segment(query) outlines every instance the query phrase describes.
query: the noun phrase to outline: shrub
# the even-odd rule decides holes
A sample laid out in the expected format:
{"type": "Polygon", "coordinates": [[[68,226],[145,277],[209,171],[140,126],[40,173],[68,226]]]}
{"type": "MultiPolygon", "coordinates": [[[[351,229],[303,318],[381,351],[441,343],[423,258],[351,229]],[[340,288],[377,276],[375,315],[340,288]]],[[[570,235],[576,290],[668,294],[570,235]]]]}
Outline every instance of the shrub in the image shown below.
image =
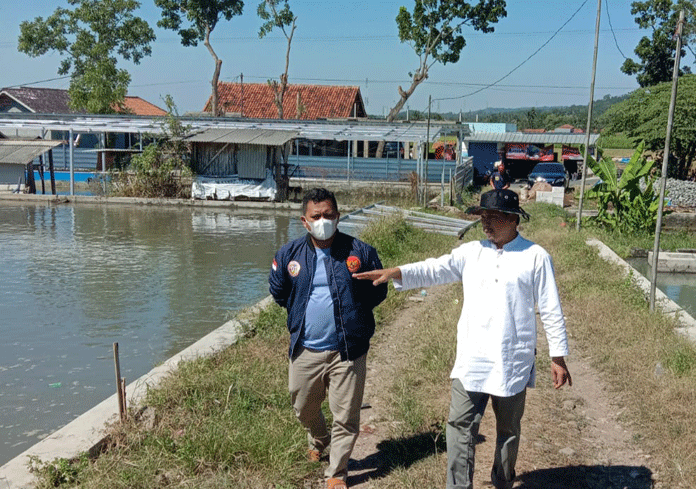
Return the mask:
{"type": "Polygon", "coordinates": [[[612,159],[604,157],[600,149],[597,150],[598,156],[597,160],[588,154],[587,164],[601,181],[586,193],[587,197],[597,198],[598,206],[598,215],[594,218],[599,225],[622,233],[639,232],[654,232],[659,206],[659,197],[655,192],[653,186],[656,179],[651,171],[654,165],[654,161],[648,161],[643,155],[644,145],[641,141],[620,177],[617,176],[617,168],[612,159]]]}

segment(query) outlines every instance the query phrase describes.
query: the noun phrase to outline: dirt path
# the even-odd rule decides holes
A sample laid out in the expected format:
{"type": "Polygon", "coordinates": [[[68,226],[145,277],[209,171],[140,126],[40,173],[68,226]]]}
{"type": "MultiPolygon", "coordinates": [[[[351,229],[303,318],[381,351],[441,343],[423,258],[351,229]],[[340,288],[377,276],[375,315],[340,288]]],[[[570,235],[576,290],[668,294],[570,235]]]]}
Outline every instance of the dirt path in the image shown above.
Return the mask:
{"type": "MultiPolygon", "coordinates": [[[[572,354],[567,361],[573,378],[573,387],[555,391],[550,386],[548,370],[540,368],[536,388],[528,391],[515,488],[561,489],[600,488],[637,489],[660,488],[659,475],[650,465],[658,463],[636,446],[634,434],[619,422],[622,412],[620,399],[610,394],[600,378],[571,342],[572,354]]],[[[380,444],[393,437],[394,425],[391,415],[389,388],[409,361],[408,345],[417,340],[418,325],[424,315],[444,294],[444,288],[429,288],[427,296],[413,295],[402,312],[376,334],[368,359],[368,374],[360,434],[349,468],[349,487],[359,489],[384,487],[380,480],[392,470],[380,444]]],[[[489,477],[495,440],[494,418],[489,406],[482,423],[476,457],[475,488],[491,487],[489,477]]],[[[446,454],[440,452],[435,460],[436,470],[441,470],[443,488],[446,459],[446,454]]],[[[442,417],[446,419],[449,402],[448,385],[442,398],[442,417]]],[[[540,355],[546,354],[544,334],[540,333],[540,355]]],[[[414,480],[414,487],[425,487],[414,480]]]]}

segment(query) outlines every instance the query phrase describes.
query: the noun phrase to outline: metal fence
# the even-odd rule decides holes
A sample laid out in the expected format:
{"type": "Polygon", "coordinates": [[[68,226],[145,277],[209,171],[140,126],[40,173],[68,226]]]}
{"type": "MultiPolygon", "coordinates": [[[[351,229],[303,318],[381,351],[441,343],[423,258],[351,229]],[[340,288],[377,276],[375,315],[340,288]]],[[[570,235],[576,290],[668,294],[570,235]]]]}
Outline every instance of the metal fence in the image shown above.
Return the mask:
{"type": "MultiPolygon", "coordinates": [[[[413,159],[389,158],[371,158],[349,157],[302,156],[292,155],[288,162],[291,166],[291,177],[345,180],[409,181],[409,174],[417,172],[418,161],[413,159]]],[[[450,173],[455,174],[456,160],[432,159],[428,163],[428,182],[440,182],[444,171],[445,182],[449,183],[450,173]]]]}
{"type": "MultiPolygon", "coordinates": [[[[73,162],[75,170],[92,171],[96,169],[98,153],[93,150],[89,150],[80,148],[74,148],[73,162]]],[[[70,166],[70,152],[67,145],[62,145],[53,149],[53,154],[54,168],[57,170],[67,170],[70,166]]],[[[44,153],[44,164],[46,169],[48,169],[48,154],[44,153]]],[[[36,168],[39,164],[38,156],[33,162],[36,168]]]]}

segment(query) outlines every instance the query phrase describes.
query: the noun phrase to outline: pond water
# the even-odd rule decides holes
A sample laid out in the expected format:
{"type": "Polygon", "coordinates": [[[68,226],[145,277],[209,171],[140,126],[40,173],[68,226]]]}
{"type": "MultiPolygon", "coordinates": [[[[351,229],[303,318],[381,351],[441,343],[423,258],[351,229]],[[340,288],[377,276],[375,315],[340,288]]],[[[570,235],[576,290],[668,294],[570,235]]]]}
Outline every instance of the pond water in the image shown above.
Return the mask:
{"type": "Polygon", "coordinates": [[[268,295],[267,277],[273,255],[281,245],[304,232],[295,214],[269,211],[248,212],[220,210],[131,206],[43,205],[4,203],[0,204],[0,312],[0,454],[1,465],[115,392],[112,343],[119,342],[121,373],[129,383],[230,319],[232,313],[268,295]]]}
{"type": "MultiPolygon", "coordinates": [[[[696,318],[696,274],[690,273],[668,273],[658,272],[656,286],[670,299],[676,303],[686,311],[693,317],[696,318]]],[[[647,279],[651,281],[651,267],[646,258],[629,258],[625,260],[647,279]]]]}

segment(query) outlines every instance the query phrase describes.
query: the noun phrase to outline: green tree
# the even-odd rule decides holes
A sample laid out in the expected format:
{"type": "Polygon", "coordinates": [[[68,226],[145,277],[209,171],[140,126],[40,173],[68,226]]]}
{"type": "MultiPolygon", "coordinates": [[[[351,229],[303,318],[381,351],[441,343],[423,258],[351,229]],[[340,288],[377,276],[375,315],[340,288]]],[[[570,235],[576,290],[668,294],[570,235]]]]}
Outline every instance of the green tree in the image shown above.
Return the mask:
{"type": "Polygon", "coordinates": [[[37,57],[56,50],[63,57],[58,70],[59,75],[70,75],[70,107],[75,110],[98,114],[121,112],[125,110],[124,101],[131,78],[126,70],[118,68],[118,56],[125,60],[131,60],[138,65],[142,58],[151,54],[150,43],[155,40],[154,32],[145,21],[132,14],[141,4],[134,0],[66,0],[73,9],[59,7],[47,18],[37,17],[32,21],[23,21],[20,25],[20,33],[18,41],[18,50],[32,57],[37,57]]]}
{"type": "MultiPolygon", "coordinates": [[[[402,5],[396,18],[400,41],[404,43],[409,43],[419,58],[419,64],[416,70],[409,73],[411,84],[406,90],[398,86],[399,99],[389,113],[386,120],[392,122],[419,85],[428,78],[429,70],[435,63],[449,64],[458,62],[462,50],[467,43],[463,35],[463,27],[468,26],[485,33],[494,32],[491,24],[508,15],[505,9],[506,4],[505,0],[480,0],[474,4],[459,0],[416,0],[412,13],[402,5]]],[[[384,142],[380,142],[377,152],[379,157],[382,153],[384,142]]]]}
{"type": "MultiPolygon", "coordinates": [[[[658,153],[664,150],[672,82],[666,82],[651,87],[639,89],[631,93],[628,99],[613,106],[603,114],[600,121],[609,135],[624,133],[635,141],[645,140],[646,149],[658,153]]],[[[668,176],[681,179],[686,179],[692,161],[696,156],[696,74],[680,76],[671,137],[670,148],[671,152],[668,169],[668,176]]]]}
{"type": "Polygon", "coordinates": [[[543,116],[539,115],[533,106],[531,110],[527,111],[526,115],[527,121],[527,128],[534,129],[532,128],[537,128],[543,116]]]}
{"type": "Polygon", "coordinates": [[[291,45],[296,26],[296,22],[297,18],[290,9],[288,0],[264,0],[258,6],[257,12],[260,18],[265,21],[259,31],[259,38],[263,38],[275,28],[279,28],[287,40],[287,44],[285,60],[285,72],[279,76],[279,81],[273,80],[268,80],[269,85],[273,91],[274,95],[274,103],[278,110],[278,119],[284,119],[283,104],[284,97],[287,87],[291,45]],[[277,8],[282,4],[282,9],[277,8]]]}
{"type": "MultiPolygon", "coordinates": [[[[635,75],[640,87],[647,87],[671,80],[676,52],[676,40],[674,36],[680,10],[684,10],[686,22],[682,37],[683,45],[688,45],[694,37],[696,18],[696,7],[692,0],[648,0],[643,2],[635,1],[631,4],[631,14],[636,16],[634,20],[641,29],[649,29],[653,32],[650,37],[646,36],[642,37],[634,51],[640,62],[627,58],[621,67],[621,71],[629,75],[635,75]]],[[[684,67],[679,74],[691,73],[690,67],[684,67]]],[[[687,54],[683,48],[681,52],[682,57],[687,54]]]]}
{"type": "Polygon", "coordinates": [[[201,40],[214,60],[215,66],[212,82],[211,114],[218,117],[221,113],[218,102],[218,82],[221,70],[222,62],[213,49],[210,40],[211,34],[221,19],[229,21],[234,17],[241,14],[244,4],[242,0],[155,0],[155,5],[160,8],[162,17],[157,23],[159,27],[175,31],[180,35],[182,45],[187,47],[196,46],[201,40]],[[184,20],[188,21],[188,26],[183,26],[184,20]]]}

